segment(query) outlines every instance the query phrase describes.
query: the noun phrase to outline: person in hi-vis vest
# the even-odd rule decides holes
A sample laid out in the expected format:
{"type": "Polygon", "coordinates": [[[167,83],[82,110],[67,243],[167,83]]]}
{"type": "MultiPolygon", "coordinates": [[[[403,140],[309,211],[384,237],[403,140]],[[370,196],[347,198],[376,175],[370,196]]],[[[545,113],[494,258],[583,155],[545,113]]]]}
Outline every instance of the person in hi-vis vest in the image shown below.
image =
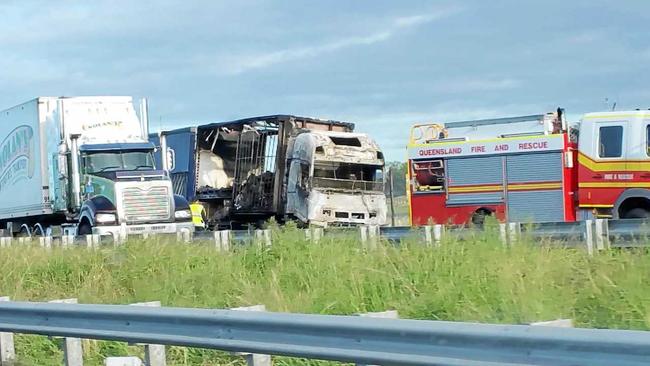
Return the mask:
{"type": "Polygon", "coordinates": [[[190,204],[190,208],[192,216],[192,221],[196,229],[206,229],[206,213],[204,208],[202,204],[198,202],[193,202],[195,203],[190,204]]]}

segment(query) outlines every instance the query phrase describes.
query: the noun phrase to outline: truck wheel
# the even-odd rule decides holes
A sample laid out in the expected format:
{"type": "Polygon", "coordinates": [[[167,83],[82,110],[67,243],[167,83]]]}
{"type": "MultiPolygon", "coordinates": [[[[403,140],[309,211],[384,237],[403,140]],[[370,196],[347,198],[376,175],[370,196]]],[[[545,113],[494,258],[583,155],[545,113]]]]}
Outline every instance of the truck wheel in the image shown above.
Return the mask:
{"type": "Polygon", "coordinates": [[[27,238],[31,237],[31,233],[29,229],[25,227],[24,227],[20,229],[20,230],[16,235],[16,237],[23,238],[27,238]]]}
{"type": "Polygon", "coordinates": [[[38,224],[36,224],[32,229],[32,236],[35,237],[40,237],[45,236],[45,234],[42,225],[38,224]]]}
{"type": "Polygon", "coordinates": [[[483,228],[485,220],[487,216],[491,216],[492,213],[488,210],[483,209],[479,209],[472,215],[471,220],[472,225],[473,225],[478,228],[483,228]]]}
{"type": "Polygon", "coordinates": [[[80,236],[87,235],[91,235],[92,233],[92,228],[90,224],[86,222],[84,222],[80,224],[77,229],[77,234],[80,236]]]}
{"type": "Polygon", "coordinates": [[[647,210],[643,208],[635,208],[624,214],[623,218],[628,219],[641,219],[650,218],[650,212],[647,210]]]}

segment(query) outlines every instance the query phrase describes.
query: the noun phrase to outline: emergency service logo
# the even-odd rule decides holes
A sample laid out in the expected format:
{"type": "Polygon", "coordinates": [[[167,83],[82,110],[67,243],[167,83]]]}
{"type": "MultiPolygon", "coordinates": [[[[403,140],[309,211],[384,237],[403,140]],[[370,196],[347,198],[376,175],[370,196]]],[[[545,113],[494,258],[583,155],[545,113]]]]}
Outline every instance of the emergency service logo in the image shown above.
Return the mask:
{"type": "Polygon", "coordinates": [[[24,125],[16,128],[0,143],[0,192],[1,192],[21,181],[32,178],[34,171],[34,154],[33,129],[28,126],[24,125]]]}

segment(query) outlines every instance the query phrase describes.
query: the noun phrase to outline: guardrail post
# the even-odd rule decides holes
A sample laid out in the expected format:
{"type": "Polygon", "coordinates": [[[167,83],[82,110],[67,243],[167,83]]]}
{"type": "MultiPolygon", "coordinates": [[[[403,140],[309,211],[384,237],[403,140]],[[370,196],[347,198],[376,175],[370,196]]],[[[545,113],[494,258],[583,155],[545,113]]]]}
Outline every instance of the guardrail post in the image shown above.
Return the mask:
{"type": "Polygon", "coordinates": [[[128,229],[126,223],[122,223],[120,226],[119,237],[120,235],[120,244],[125,244],[128,239],[128,229]]]}
{"type": "MultiPolygon", "coordinates": [[[[378,312],[374,312],[364,313],[358,314],[358,316],[365,317],[379,318],[392,319],[398,319],[399,315],[397,310],[387,310],[389,311],[378,312]]],[[[354,365],[359,366],[378,366],[378,365],[356,364],[354,365]]]]}
{"type": "Polygon", "coordinates": [[[376,225],[371,225],[367,226],[363,225],[365,226],[360,226],[360,231],[362,244],[368,248],[372,249],[376,248],[378,241],[379,231],[379,227],[376,225]]]}
{"type": "Polygon", "coordinates": [[[521,234],[521,223],[515,222],[512,222],[508,223],[508,236],[509,244],[512,245],[516,243],[517,243],[521,234]]]}
{"type": "Polygon", "coordinates": [[[307,229],[305,229],[306,239],[311,242],[315,244],[318,244],[323,236],[323,232],[324,232],[323,228],[319,227],[311,227],[307,229]]]}
{"type": "MultiPolygon", "coordinates": [[[[144,364],[147,366],[166,366],[166,353],[164,345],[150,344],[145,344],[145,357],[144,364]]],[[[162,306],[160,301],[152,301],[150,302],[145,302],[130,304],[133,306],[158,307],[162,306]]]]}
{"type": "Polygon", "coordinates": [[[608,224],[608,220],[604,219],[595,219],[595,228],[596,248],[599,250],[610,249],[609,233],[608,224]]]}
{"type": "Polygon", "coordinates": [[[504,246],[508,246],[508,229],[507,224],[503,223],[500,223],[499,226],[499,233],[500,239],[502,243],[504,246]]]}
{"type": "Polygon", "coordinates": [[[132,356],[127,357],[107,357],[104,361],[104,366],[143,366],[142,361],[138,357],[132,356]]]}
{"type": "MultiPolygon", "coordinates": [[[[14,343],[14,338],[13,333],[0,332],[0,365],[13,365],[16,361],[16,357],[14,343]]],[[[7,295],[6,297],[0,297],[0,301],[10,301],[10,299],[7,295]]]]}
{"type": "Polygon", "coordinates": [[[380,238],[380,227],[377,225],[370,225],[369,228],[369,236],[372,242],[373,241],[374,242],[373,245],[376,246],[380,238]]]}
{"type": "Polygon", "coordinates": [[[39,242],[41,247],[46,249],[49,250],[52,248],[52,237],[50,236],[44,236],[46,237],[41,237],[39,238],[39,242]]]}
{"type": "Polygon", "coordinates": [[[120,243],[120,237],[119,233],[113,232],[111,234],[113,241],[113,245],[118,246],[120,243]]]}
{"type": "Polygon", "coordinates": [[[256,245],[261,246],[263,245],[268,247],[271,246],[271,241],[270,230],[266,229],[267,230],[255,230],[255,234],[254,234],[256,245]]]}
{"type": "MultiPolygon", "coordinates": [[[[237,352],[232,354],[244,356],[246,360],[248,366],[271,366],[272,364],[271,355],[258,354],[246,353],[237,352]]],[[[265,305],[252,305],[254,306],[239,307],[230,309],[230,310],[241,311],[266,311],[265,305]]]]}
{"type": "Polygon", "coordinates": [[[70,235],[63,235],[61,238],[61,245],[63,249],[67,248],[72,245],[73,245],[75,236],[70,235]]]}
{"type": "Polygon", "coordinates": [[[214,239],[215,243],[215,248],[219,251],[229,251],[230,249],[230,238],[231,234],[230,230],[223,230],[219,231],[215,231],[213,234],[214,239]]]}
{"type": "Polygon", "coordinates": [[[433,226],[433,239],[436,246],[440,246],[442,241],[442,239],[445,234],[445,228],[446,227],[441,224],[437,224],[433,226]]]}
{"type": "MultiPolygon", "coordinates": [[[[66,337],[64,340],[64,366],[83,366],[83,351],[81,339],[77,338],[73,338],[66,337]]],[[[79,301],[75,298],[71,298],[70,299],[66,299],[54,300],[48,302],[50,303],[75,304],[79,301]]]]}
{"type": "Polygon", "coordinates": [[[0,247],[10,247],[12,244],[12,237],[4,237],[0,238],[0,247]]]}
{"type": "Polygon", "coordinates": [[[433,243],[432,230],[432,226],[428,225],[424,226],[424,236],[425,242],[427,246],[431,246],[433,243]]]}
{"type": "Polygon", "coordinates": [[[593,246],[594,242],[593,233],[593,220],[586,220],[584,221],[585,227],[585,239],[588,255],[593,256],[594,247],[593,246]]]}
{"type": "Polygon", "coordinates": [[[100,240],[100,239],[99,235],[93,234],[89,235],[86,235],[86,240],[87,248],[89,249],[93,249],[99,246],[100,240]]]}
{"type": "Polygon", "coordinates": [[[190,243],[191,241],[191,232],[188,230],[181,230],[177,231],[177,241],[185,243],[190,243]]]}

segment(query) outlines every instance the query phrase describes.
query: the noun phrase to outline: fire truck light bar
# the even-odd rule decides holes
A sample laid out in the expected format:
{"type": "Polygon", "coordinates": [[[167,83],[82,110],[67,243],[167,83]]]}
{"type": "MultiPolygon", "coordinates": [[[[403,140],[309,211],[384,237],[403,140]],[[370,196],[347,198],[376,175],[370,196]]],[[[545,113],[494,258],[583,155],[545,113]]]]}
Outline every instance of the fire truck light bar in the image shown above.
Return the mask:
{"type": "Polygon", "coordinates": [[[545,114],[541,114],[539,115],[533,115],[517,117],[499,118],[495,119],[475,120],[464,121],[445,123],[445,127],[451,127],[455,128],[464,127],[470,127],[500,124],[518,123],[525,122],[536,121],[543,122],[545,114]]]}
{"type": "Polygon", "coordinates": [[[507,134],[503,134],[499,136],[502,138],[514,137],[518,137],[535,136],[544,135],[544,133],[540,132],[533,132],[529,133],[523,133],[507,134]]]}

